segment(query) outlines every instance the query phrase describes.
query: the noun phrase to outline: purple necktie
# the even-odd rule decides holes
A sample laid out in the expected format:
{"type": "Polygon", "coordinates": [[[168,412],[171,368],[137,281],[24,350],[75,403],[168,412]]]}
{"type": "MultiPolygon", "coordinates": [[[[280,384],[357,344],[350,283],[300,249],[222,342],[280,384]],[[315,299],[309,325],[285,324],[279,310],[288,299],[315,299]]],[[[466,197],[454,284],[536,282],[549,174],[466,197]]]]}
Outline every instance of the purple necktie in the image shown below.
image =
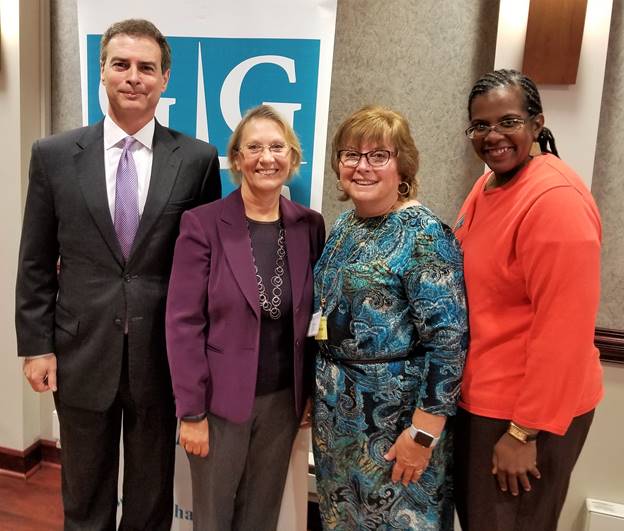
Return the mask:
{"type": "Polygon", "coordinates": [[[114,226],[124,257],[127,259],[130,253],[139,223],[138,196],[138,176],[135,163],[131,151],[131,147],[137,141],[132,137],[129,136],[125,138],[122,154],[120,158],[116,176],[115,208],[114,213],[114,226]]]}

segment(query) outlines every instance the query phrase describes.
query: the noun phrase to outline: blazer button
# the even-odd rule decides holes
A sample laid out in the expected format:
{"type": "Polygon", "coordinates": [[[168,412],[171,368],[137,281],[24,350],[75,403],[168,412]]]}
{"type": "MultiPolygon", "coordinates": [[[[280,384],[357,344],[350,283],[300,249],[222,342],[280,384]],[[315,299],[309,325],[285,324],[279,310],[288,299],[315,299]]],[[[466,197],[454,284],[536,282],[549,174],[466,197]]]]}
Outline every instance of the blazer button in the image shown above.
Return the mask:
{"type": "Polygon", "coordinates": [[[298,347],[299,347],[301,342],[300,341],[298,338],[295,342],[295,346],[298,347]]]}
{"type": "Polygon", "coordinates": [[[123,277],[124,281],[128,283],[131,281],[131,275],[127,274],[126,273],[123,277]]]}
{"type": "Polygon", "coordinates": [[[115,318],[114,320],[114,324],[118,326],[121,326],[123,323],[121,318],[115,318]]]}

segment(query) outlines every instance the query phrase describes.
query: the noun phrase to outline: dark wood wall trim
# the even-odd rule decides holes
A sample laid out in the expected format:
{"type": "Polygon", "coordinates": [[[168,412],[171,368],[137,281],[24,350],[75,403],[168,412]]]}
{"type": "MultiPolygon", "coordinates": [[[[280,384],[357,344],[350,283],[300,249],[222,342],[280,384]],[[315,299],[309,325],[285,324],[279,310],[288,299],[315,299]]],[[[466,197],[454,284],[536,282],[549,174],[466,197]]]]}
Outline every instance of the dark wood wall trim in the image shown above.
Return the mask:
{"type": "Polygon", "coordinates": [[[39,441],[38,441],[22,451],[0,447],[0,469],[23,476],[27,476],[39,467],[41,460],[41,446],[39,441]]]}
{"type": "Polygon", "coordinates": [[[528,14],[522,71],[530,77],[538,84],[576,84],[577,73],[581,50],[587,6],[587,0],[531,0],[528,14]]]}
{"type": "Polygon", "coordinates": [[[0,472],[6,472],[20,476],[27,477],[39,468],[42,462],[58,465],[60,464],[60,449],[56,448],[55,441],[39,440],[24,450],[23,451],[0,447],[0,472]]]}
{"type": "Polygon", "coordinates": [[[595,333],[595,343],[600,352],[600,357],[602,361],[624,364],[624,330],[611,329],[597,327],[595,333]]]}
{"type": "Polygon", "coordinates": [[[42,439],[40,442],[41,444],[42,461],[49,464],[60,465],[61,463],[60,450],[57,446],[56,441],[42,439]]]}

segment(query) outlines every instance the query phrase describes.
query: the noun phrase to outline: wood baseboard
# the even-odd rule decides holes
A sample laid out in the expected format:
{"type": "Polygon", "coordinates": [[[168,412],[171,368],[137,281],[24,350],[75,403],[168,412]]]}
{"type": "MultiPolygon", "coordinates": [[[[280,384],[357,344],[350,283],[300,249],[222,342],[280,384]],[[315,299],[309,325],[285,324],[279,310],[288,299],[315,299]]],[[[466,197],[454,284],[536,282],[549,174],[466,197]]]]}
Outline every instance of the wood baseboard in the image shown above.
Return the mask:
{"type": "Polygon", "coordinates": [[[41,445],[39,440],[24,450],[16,450],[8,448],[0,447],[0,469],[20,475],[27,476],[39,467],[41,460],[41,445]]]}
{"type": "Polygon", "coordinates": [[[61,450],[57,446],[56,441],[42,439],[40,440],[42,456],[42,462],[48,464],[61,466],[61,450]]]}
{"type": "Polygon", "coordinates": [[[0,447],[0,472],[27,478],[31,475],[44,463],[60,466],[60,449],[57,449],[55,441],[39,440],[24,450],[17,450],[8,448],[0,447]]]}

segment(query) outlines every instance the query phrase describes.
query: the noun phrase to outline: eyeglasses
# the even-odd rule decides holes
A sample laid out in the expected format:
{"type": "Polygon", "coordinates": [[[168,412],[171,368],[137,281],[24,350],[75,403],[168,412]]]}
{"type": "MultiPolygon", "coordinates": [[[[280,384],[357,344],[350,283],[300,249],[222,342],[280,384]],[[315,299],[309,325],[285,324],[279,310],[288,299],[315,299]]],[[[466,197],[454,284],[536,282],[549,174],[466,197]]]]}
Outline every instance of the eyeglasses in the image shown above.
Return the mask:
{"type": "Polygon", "coordinates": [[[365,156],[371,167],[382,167],[386,165],[392,156],[396,156],[399,152],[392,152],[388,150],[377,149],[364,153],[353,150],[342,150],[338,151],[338,159],[344,166],[352,168],[357,167],[362,157],[365,156]]]}
{"type": "Polygon", "coordinates": [[[518,132],[533,116],[526,119],[516,118],[511,118],[502,120],[499,122],[492,125],[488,125],[483,123],[479,123],[471,126],[465,130],[466,136],[470,139],[483,138],[489,134],[492,130],[501,134],[513,134],[518,132]]]}
{"type": "Polygon", "coordinates": [[[267,145],[256,143],[251,143],[243,146],[239,149],[245,154],[251,156],[258,156],[262,154],[266,148],[271,154],[278,157],[285,156],[289,152],[290,146],[284,143],[274,143],[267,145]]]}

